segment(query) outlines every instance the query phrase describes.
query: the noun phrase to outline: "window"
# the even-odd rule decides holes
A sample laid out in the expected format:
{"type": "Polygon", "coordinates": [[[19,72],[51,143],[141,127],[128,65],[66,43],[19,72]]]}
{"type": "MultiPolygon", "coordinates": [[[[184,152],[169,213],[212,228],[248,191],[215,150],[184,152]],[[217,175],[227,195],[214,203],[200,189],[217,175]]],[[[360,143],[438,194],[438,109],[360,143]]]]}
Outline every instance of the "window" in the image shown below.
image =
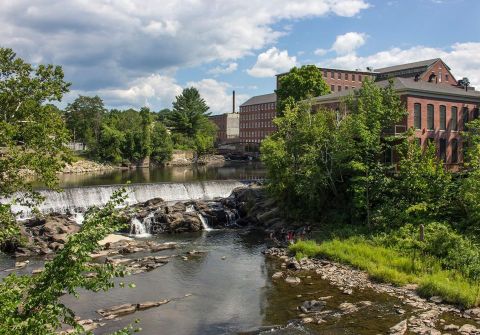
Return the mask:
{"type": "Polygon", "coordinates": [[[451,144],[451,163],[457,163],[458,161],[458,140],[456,139],[452,139],[451,144]]]}
{"type": "Polygon", "coordinates": [[[429,130],[433,130],[434,128],[434,107],[432,104],[428,104],[427,107],[427,129],[429,130]]]}
{"type": "Polygon", "coordinates": [[[342,86],[338,86],[338,91],[340,92],[342,90],[342,86]]]}
{"type": "Polygon", "coordinates": [[[355,74],[352,74],[352,81],[355,81],[355,74]]]}
{"type": "Polygon", "coordinates": [[[444,162],[446,162],[446,140],[447,139],[441,138],[439,142],[440,146],[439,151],[440,159],[444,162]]]}
{"type": "Polygon", "coordinates": [[[452,106],[451,109],[451,129],[455,131],[459,130],[458,129],[458,121],[457,123],[458,117],[458,109],[456,106],[452,106]]]}
{"type": "Polygon", "coordinates": [[[421,104],[417,103],[415,103],[414,106],[414,128],[416,129],[420,129],[422,128],[421,121],[421,104]]]}
{"type": "Polygon", "coordinates": [[[327,70],[324,70],[323,74],[324,78],[327,78],[328,73],[327,70]]]}
{"type": "Polygon", "coordinates": [[[331,71],[330,74],[331,74],[331,78],[334,79],[334,75],[335,75],[334,71],[331,71]]]}
{"type": "Polygon", "coordinates": [[[345,86],[345,90],[348,90],[350,88],[347,86],[345,86]]]}
{"type": "Polygon", "coordinates": [[[440,108],[440,130],[446,130],[446,107],[445,105],[441,105],[440,108]]]}
{"type": "Polygon", "coordinates": [[[341,79],[342,74],[340,73],[342,72],[338,72],[337,78],[340,79],[341,79]]]}
{"type": "Polygon", "coordinates": [[[334,85],[330,85],[332,86],[330,87],[332,92],[336,91],[335,90],[335,86],[334,85]]]}
{"type": "Polygon", "coordinates": [[[447,81],[449,81],[449,76],[447,73],[445,76],[445,81],[449,82],[447,81]]]}
{"type": "Polygon", "coordinates": [[[358,77],[358,81],[362,81],[362,75],[359,74],[358,77]]]}
{"type": "Polygon", "coordinates": [[[468,107],[463,107],[462,114],[463,126],[465,130],[466,128],[466,126],[469,121],[469,112],[468,107]]]}
{"type": "Polygon", "coordinates": [[[347,81],[349,76],[347,72],[345,75],[345,81],[346,79],[347,81]]]}
{"type": "Polygon", "coordinates": [[[473,119],[475,119],[479,118],[479,108],[475,108],[473,111],[473,119]]]}

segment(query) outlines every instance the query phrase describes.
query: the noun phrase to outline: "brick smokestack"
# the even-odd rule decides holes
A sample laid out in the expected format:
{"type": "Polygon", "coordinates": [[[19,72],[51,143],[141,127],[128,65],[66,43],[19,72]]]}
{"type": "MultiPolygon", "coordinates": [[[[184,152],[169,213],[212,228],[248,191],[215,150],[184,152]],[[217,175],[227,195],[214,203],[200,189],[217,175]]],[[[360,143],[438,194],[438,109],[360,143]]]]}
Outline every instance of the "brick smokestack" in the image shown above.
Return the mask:
{"type": "Polygon", "coordinates": [[[232,106],[233,110],[232,108],[232,113],[235,113],[236,109],[235,111],[235,90],[233,90],[232,97],[232,106]]]}

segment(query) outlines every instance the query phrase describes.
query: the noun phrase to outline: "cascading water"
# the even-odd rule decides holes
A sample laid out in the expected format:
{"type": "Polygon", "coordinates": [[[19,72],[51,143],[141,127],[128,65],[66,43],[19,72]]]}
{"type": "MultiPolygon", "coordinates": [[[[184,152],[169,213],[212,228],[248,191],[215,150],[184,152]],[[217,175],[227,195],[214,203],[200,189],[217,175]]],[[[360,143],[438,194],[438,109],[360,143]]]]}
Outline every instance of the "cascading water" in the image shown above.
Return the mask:
{"type": "MultiPolygon", "coordinates": [[[[212,181],[181,183],[160,183],[123,185],[127,192],[126,204],[130,205],[156,198],[161,198],[167,202],[195,200],[211,200],[217,197],[228,197],[236,187],[244,186],[240,181],[225,180],[223,181],[212,181]]],[[[82,213],[88,208],[92,206],[102,206],[106,204],[114,192],[120,189],[123,186],[114,185],[110,186],[80,187],[66,189],[62,192],[44,190],[38,191],[45,199],[37,208],[43,213],[49,213],[53,212],[64,213],[82,213]]],[[[31,209],[27,207],[18,205],[13,205],[12,210],[16,213],[18,218],[22,219],[27,218],[32,216],[31,209]]],[[[0,199],[0,203],[8,203],[10,199],[0,199]]]]}
{"type": "Polygon", "coordinates": [[[202,224],[203,230],[207,231],[211,231],[214,229],[208,226],[208,220],[200,213],[196,211],[194,206],[193,205],[189,205],[187,206],[186,207],[186,212],[196,212],[196,213],[200,220],[202,224]]]}

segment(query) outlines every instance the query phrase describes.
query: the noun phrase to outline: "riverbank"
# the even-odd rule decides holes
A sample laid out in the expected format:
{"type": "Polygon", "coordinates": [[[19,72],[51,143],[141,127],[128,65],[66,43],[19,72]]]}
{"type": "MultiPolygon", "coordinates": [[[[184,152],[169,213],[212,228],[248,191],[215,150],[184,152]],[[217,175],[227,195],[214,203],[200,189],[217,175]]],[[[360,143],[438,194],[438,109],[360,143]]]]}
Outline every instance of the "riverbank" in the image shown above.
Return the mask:
{"type": "MultiPolygon", "coordinates": [[[[380,283],[372,279],[367,272],[326,259],[314,258],[303,258],[299,260],[293,256],[289,256],[288,250],[284,248],[270,248],[265,251],[266,256],[278,259],[281,263],[281,270],[271,275],[274,280],[283,280],[294,285],[302,285],[304,281],[312,281],[311,276],[315,275],[335,286],[346,296],[355,296],[366,290],[371,290],[380,294],[386,294],[400,300],[402,304],[397,306],[396,313],[403,316],[403,320],[391,327],[388,333],[393,335],[412,334],[440,334],[444,331],[457,334],[480,334],[480,329],[476,328],[476,324],[480,323],[480,308],[466,310],[444,303],[437,297],[433,297],[428,300],[418,295],[416,285],[395,286],[387,283],[380,283]]],[[[325,311],[320,312],[306,307],[318,305],[324,307],[321,301],[317,304],[310,301],[304,309],[300,309],[298,315],[306,323],[322,323],[326,315],[325,311]]],[[[344,305],[344,309],[356,312],[362,307],[362,303],[344,305]]],[[[291,248],[293,252],[302,249],[302,252],[309,253],[306,247],[300,248],[301,244],[291,248]]]]}

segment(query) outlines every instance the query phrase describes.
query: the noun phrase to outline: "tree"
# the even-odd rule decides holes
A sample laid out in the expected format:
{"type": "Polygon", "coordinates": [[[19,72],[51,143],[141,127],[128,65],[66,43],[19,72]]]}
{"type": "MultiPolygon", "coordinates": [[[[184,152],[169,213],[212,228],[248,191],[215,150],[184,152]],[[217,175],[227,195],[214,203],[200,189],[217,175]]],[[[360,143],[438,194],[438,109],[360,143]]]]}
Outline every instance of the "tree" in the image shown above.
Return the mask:
{"type": "Polygon", "coordinates": [[[81,95],[75,99],[73,103],[68,104],[65,110],[67,126],[71,131],[75,141],[79,141],[87,144],[91,149],[91,151],[95,151],[100,135],[103,116],[106,112],[102,99],[98,96],[90,97],[81,95]]]}
{"type": "Polygon", "coordinates": [[[192,87],[183,90],[182,94],[176,97],[173,103],[173,110],[168,116],[168,124],[172,127],[174,131],[187,136],[187,137],[194,138],[196,134],[208,119],[206,118],[211,114],[207,112],[209,108],[204,100],[200,95],[197,89],[192,87]]]}
{"type": "Polygon", "coordinates": [[[151,132],[152,134],[153,119],[152,114],[148,107],[142,107],[140,111],[140,115],[142,122],[142,133],[141,148],[141,152],[142,158],[150,157],[152,150],[152,138],[151,132]]]}
{"type": "Polygon", "coordinates": [[[337,194],[337,185],[339,181],[341,172],[337,164],[336,155],[338,137],[337,132],[338,123],[334,112],[329,110],[323,110],[313,113],[308,102],[293,103],[286,106],[284,116],[276,118],[274,122],[278,130],[271,136],[264,140],[261,145],[261,156],[268,172],[268,185],[270,190],[277,199],[287,206],[290,211],[297,211],[313,217],[319,213],[328,201],[337,194]]]}
{"type": "Polygon", "coordinates": [[[155,122],[153,127],[152,134],[152,151],[151,158],[156,162],[162,164],[169,160],[171,157],[173,149],[173,145],[171,137],[163,123],[159,122],[155,122]]]}
{"type": "Polygon", "coordinates": [[[384,88],[379,87],[370,79],[365,79],[361,88],[346,99],[348,115],[344,123],[343,135],[347,142],[344,150],[351,156],[346,162],[351,170],[351,181],[350,188],[353,198],[353,203],[357,211],[357,216],[366,218],[366,222],[370,225],[372,208],[382,199],[382,192],[388,189],[389,179],[389,170],[393,167],[383,162],[383,158],[397,139],[385,135],[385,130],[400,122],[408,114],[394,88],[392,82],[384,88]]]}
{"type": "Polygon", "coordinates": [[[330,93],[330,89],[323,78],[322,71],[314,65],[305,65],[299,68],[294,67],[286,74],[279,77],[278,80],[278,87],[276,91],[277,97],[277,111],[281,116],[288,102],[296,102],[330,93]]]}
{"type": "MultiPolygon", "coordinates": [[[[31,172],[35,174],[37,179],[49,187],[55,187],[57,183],[56,172],[60,170],[69,159],[69,151],[65,145],[68,141],[69,135],[61,115],[56,107],[45,102],[60,101],[64,93],[68,92],[70,84],[64,81],[64,75],[61,67],[50,65],[41,65],[34,67],[18,57],[11,49],[0,48],[0,197],[8,197],[17,192],[28,192],[32,197],[31,184],[25,177],[25,173],[31,172]]],[[[6,241],[12,241],[19,231],[10,211],[10,204],[0,204],[0,246],[4,245],[6,241]]],[[[21,201],[20,198],[13,201],[21,201]]]]}

